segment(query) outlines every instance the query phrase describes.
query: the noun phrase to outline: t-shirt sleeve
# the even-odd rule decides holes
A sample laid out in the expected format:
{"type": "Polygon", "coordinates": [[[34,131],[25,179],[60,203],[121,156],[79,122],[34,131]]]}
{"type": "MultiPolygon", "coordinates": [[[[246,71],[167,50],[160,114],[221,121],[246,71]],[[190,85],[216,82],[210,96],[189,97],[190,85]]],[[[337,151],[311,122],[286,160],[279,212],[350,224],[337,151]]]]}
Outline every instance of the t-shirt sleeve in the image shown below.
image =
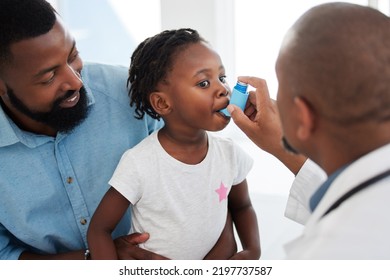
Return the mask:
{"type": "Polygon", "coordinates": [[[130,149],[123,154],[115,170],[113,175],[109,181],[109,184],[124,196],[128,199],[131,204],[135,205],[142,195],[142,187],[141,176],[138,170],[137,160],[134,158],[133,151],[130,149]]]}
{"type": "Polygon", "coordinates": [[[252,169],[254,161],[253,160],[241,147],[236,144],[233,143],[234,155],[236,160],[235,161],[237,165],[236,166],[236,175],[233,182],[233,185],[236,185],[240,183],[245,180],[250,170],[252,169]]]}

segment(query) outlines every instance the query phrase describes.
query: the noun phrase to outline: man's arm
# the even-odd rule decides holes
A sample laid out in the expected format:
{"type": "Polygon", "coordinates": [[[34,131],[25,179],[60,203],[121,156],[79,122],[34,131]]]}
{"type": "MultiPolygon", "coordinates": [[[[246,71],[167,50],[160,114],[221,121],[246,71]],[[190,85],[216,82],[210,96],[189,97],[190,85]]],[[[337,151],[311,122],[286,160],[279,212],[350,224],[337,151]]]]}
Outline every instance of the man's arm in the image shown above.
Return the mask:
{"type": "Polygon", "coordinates": [[[249,100],[246,108],[244,112],[234,105],[229,105],[228,108],[235,123],[258,147],[278,158],[296,177],[290,190],[290,194],[286,209],[285,215],[290,218],[300,223],[304,224],[310,214],[308,210],[308,202],[311,195],[314,191],[326,178],[325,172],[304,156],[290,153],[284,147],[281,140],[283,133],[278,111],[275,101],[270,98],[267,85],[265,80],[255,77],[239,77],[238,79],[254,87],[255,91],[250,92],[249,100]]]}
{"type": "MultiPolygon", "coordinates": [[[[134,233],[129,235],[120,237],[114,240],[115,245],[119,259],[128,259],[149,260],[153,260],[166,259],[161,256],[140,248],[139,249],[138,244],[148,241],[149,235],[145,233],[134,233]]],[[[49,255],[44,255],[34,254],[26,251],[21,254],[19,258],[21,260],[84,260],[86,250],[78,250],[74,251],[65,253],[49,255]]]]}
{"type": "Polygon", "coordinates": [[[20,255],[19,260],[81,260],[85,259],[85,250],[77,250],[79,251],[74,251],[65,253],[48,255],[44,255],[36,254],[25,251],[20,255]]]}
{"type": "MultiPolygon", "coordinates": [[[[141,234],[137,233],[122,237],[112,240],[111,233],[118,223],[129,206],[130,203],[118,192],[114,188],[110,188],[103,198],[94,214],[88,229],[88,241],[90,248],[92,259],[166,259],[166,258],[138,247],[137,245],[144,242],[149,238],[148,234],[141,234]]],[[[28,252],[24,252],[20,255],[20,259],[50,260],[81,259],[85,259],[85,250],[75,251],[53,255],[39,255],[28,252]]]]}

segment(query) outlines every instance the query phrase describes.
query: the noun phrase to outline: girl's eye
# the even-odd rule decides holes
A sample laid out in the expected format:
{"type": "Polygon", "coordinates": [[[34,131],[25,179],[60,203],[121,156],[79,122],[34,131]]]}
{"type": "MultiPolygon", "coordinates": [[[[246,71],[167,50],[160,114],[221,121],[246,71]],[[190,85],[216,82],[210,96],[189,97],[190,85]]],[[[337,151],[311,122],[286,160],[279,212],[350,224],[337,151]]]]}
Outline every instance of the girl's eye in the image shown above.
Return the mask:
{"type": "Polygon", "coordinates": [[[198,86],[202,87],[200,88],[205,88],[209,86],[210,84],[210,82],[206,80],[207,81],[203,81],[198,84],[198,86]]]}
{"type": "Polygon", "coordinates": [[[226,76],[224,75],[219,78],[222,83],[226,83],[227,81],[226,80],[226,76]]]}

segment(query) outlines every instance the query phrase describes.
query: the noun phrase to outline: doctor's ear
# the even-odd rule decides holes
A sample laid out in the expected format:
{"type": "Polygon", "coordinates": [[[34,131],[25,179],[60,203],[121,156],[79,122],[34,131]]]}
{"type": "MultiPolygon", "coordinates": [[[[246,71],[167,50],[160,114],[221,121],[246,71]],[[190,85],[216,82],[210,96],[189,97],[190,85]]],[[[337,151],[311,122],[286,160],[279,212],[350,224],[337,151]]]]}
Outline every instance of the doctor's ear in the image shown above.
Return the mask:
{"type": "Polygon", "coordinates": [[[172,111],[171,103],[168,95],[163,92],[152,92],[149,97],[149,99],[150,103],[153,108],[160,116],[164,116],[168,114],[172,111]]]}
{"type": "Polygon", "coordinates": [[[312,107],[310,103],[303,97],[299,96],[294,98],[294,105],[296,108],[298,125],[297,130],[297,137],[302,140],[306,140],[310,137],[313,132],[315,128],[315,115],[312,109],[312,107]]]}

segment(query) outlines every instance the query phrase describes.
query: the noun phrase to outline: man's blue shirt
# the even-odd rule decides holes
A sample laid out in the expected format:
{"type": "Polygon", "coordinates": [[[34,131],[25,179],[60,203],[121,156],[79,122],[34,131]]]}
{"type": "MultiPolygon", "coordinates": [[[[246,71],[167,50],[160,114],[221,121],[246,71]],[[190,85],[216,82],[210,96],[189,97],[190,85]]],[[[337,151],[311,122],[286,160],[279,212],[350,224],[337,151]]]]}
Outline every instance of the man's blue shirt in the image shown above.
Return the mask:
{"type": "MultiPolygon", "coordinates": [[[[126,68],[95,64],[84,65],[82,78],[87,91],[90,109],[88,117],[69,134],[59,134],[55,137],[34,134],[22,130],[0,109],[0,259],[18,259],[20,254],[24,251],[41,254],[54,254],[87,248],[86,232],[92,215],[101,199],[109,187],[108,183],[123,152],[137,144],[154,130],[162,125],[146,116],[143,120],[134,119],[134,109],[130,107],[126,84],[128,72],[126,68]]],[[[128,234],[130,226],[129,210],[113,234],[113,238],[128,234]]]]}

